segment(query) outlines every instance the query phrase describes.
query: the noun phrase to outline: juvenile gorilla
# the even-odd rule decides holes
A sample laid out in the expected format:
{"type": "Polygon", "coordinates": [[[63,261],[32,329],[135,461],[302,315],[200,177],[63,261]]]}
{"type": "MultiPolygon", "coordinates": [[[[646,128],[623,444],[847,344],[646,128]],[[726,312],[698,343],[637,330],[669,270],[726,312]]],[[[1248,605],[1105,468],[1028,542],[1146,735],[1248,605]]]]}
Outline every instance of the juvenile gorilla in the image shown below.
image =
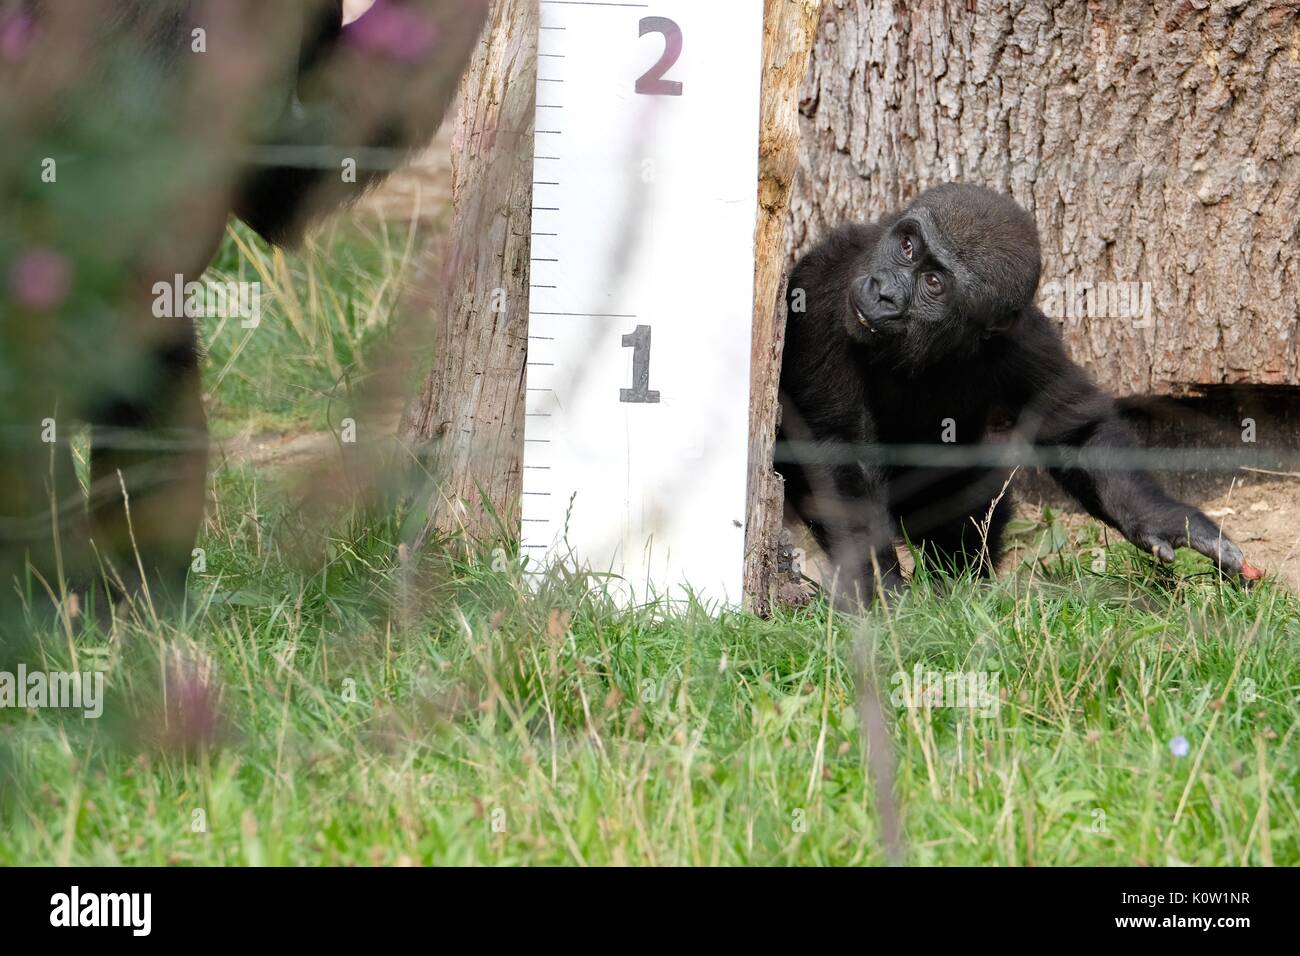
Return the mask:
{"type": "Polygon", "coordinates": [[[988,574],[997,562],[1011,505],[1005,470],[983,463],[952,462],[953,449],[984,445],[991,422],[1005,417],[1016,423],[1016,434],[1037,448],[1055,450],[1043,462],[1053,476],[1086,510],[1162,561],[1172,561],[1176,547],[1189,546],[1213,559],[1225,573],[1253,578],[1260,574],[1200,510],[1165,496],[1151,476],[1124,463],[1124,451],[1137,443],[1113,402],[1068,358],[1055,328],[1033,302],[1040,274],[1040,251],[1034,219],[1010,198],[975,185],[949,184],[927,190],[904,210],[871,224],[842,226],[798,262],[788,282],[788,327],[781,381],[781,440],[790,451],[776,466],[785,478],[787,503],[810,529],[837,569],[837,594],[852,605],[903,585],[894,544],[903,535],[931,564],[949,572],[988,574]],[[906,449],[931,452],[935,464],[906,458],[906,449]]]}

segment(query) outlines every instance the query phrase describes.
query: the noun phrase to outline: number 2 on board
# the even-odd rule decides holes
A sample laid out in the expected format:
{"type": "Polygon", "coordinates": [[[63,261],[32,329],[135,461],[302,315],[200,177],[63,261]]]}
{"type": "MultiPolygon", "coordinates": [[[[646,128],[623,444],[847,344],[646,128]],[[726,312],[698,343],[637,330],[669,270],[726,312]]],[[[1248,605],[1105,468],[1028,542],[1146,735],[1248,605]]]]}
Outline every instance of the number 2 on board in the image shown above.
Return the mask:
{"type": "Polygon", "coordinates": [[[681,54],[683,47],[683,35],[680,27],[671,19],[660,17],[648,17],[640,20],[640,37],[653,33],[661,33],[665,39],[665,48],[662,57],[650,70],[637,80],[635,90],[637,94],[654,95],[681,96],[683,91],[683,83],[663,79],[666,73],[674,66],[681,54]]]}

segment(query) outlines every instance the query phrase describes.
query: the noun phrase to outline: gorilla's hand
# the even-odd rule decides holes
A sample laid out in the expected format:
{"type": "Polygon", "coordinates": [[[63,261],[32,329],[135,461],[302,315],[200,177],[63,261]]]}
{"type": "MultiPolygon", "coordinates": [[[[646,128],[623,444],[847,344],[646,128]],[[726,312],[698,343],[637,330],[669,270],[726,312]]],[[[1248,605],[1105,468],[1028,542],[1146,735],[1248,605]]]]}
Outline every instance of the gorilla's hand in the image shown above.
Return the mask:
{"type": "Polygon", "coordinates": [[[1155,556],[1158,560],[1168,563],[1174,560],[1176,547],[1189,547],[1212,559],[1223,573],[1251,582],[1261,578],[1264,573],[1245,560],[1240,549],[1218,526],[1199,510],[1189,505],[1179,503],[1162,509],[1149,519],[1145,520],[1127,536],[1132,543],[1155,556]]]}

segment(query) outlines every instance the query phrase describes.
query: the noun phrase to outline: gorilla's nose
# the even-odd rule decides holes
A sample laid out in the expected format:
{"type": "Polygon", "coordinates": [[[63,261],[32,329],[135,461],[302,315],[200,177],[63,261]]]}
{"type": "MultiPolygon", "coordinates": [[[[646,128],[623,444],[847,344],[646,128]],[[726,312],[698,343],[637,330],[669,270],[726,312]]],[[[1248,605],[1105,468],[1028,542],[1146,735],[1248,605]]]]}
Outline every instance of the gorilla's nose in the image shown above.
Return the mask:
{"type": "Polygon", "coordinates": [[[871,291],[883,305],[887,305],[897,310],[900,304],[897,290],[887,276],[878,273],[869,278],[869,286],[871,291]]]}
{"type": "Polygon", "coordinates": [[[859,295],[862,307],[870,318],[889,318],[901,314],[903,307],[903,296],[901,290],[888,273],[876,273],[863,280],[859,289],[859,295]]]}

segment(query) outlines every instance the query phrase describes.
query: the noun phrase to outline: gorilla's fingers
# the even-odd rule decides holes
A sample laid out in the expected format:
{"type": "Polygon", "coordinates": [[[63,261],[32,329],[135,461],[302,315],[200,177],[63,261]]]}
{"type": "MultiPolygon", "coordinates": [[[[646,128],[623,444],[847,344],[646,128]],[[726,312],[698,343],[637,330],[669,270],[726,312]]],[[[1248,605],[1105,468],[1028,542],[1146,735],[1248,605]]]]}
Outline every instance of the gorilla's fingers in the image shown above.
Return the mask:
{"type": "Polygon", "coordinates": [[[1243,556],[1238,546],[1207,518],[1199,513],[1189,521],[1189,543],[1192,548],[1214,560],[1221,570],[1233,576],[1243,576],[1243,556]]]}
{"type": "Polygon", "coordinates": [[[1175,559],[1175,549],[1168,541],[1157,539],[1152,542],[1149,549],[1153,556],[1159,561],[1166,564],[1172,563],[1175,559]]]}
{"type": "Polygon", "coordinates": [[[1264,572],[1245,561],[1240,548],[1203,514],[1194,511],[1181,517],[1179,527],[1162,532],[1147,531],[1138,535],[1133,542],[1145,548],[1158,562],[1169,563],[1174,560],[1176,547],[1189,547],[1210,558],[1223,573],[1249,584],[1262,578],[1264,572]]]}

